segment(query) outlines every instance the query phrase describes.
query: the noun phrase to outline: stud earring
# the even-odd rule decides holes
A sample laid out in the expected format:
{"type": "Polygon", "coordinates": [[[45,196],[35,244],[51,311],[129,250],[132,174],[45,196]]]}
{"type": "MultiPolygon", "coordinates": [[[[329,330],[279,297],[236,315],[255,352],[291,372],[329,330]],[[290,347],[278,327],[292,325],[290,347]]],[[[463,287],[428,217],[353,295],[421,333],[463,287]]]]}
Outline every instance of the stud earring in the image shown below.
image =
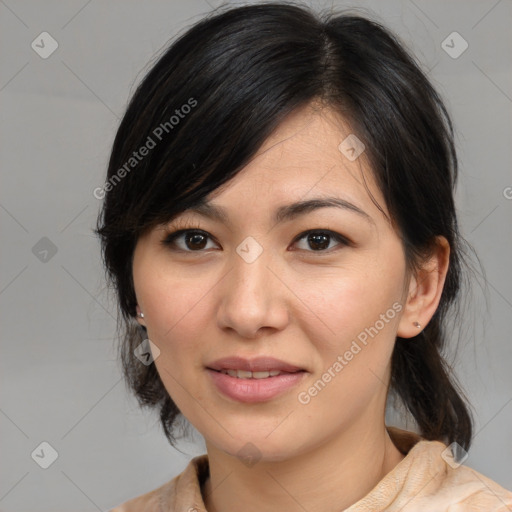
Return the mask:
{"type": "Polygon", "coordinates": [[[416,321],[417,322],[413,322],[413,325],[419,329],[421,329],[421,325],[416,321]]]}
{"type": "Polygon", "coordinates": [[[141,318],[144,318],[144,314],[143,312],[139,312],[138,314],[137,312],[137,316],[141,318]]]}

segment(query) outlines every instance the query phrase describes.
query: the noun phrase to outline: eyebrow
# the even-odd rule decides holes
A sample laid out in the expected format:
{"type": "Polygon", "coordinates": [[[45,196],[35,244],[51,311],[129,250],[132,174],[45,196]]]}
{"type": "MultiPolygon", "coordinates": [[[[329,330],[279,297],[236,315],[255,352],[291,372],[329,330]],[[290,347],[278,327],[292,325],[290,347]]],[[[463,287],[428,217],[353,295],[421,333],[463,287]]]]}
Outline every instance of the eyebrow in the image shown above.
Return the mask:
{"type": "MultiPolygon", "coordinates": [[[[274,223],[280,223],[291,220],[305,214],[321,208],[337,208],[355,213],[372,224],[375,224],[372,218],[362,209],[348,201],[337,197],[321,197],[297,202],[279,207],[274,214],[274,223]]],[[[190,212],[194,212],[205,217],[225,223],[229,223],[229,217],[226,210],[222,207],[211,203],[207,201],[203,198],[182,213],[190,212]]]]}

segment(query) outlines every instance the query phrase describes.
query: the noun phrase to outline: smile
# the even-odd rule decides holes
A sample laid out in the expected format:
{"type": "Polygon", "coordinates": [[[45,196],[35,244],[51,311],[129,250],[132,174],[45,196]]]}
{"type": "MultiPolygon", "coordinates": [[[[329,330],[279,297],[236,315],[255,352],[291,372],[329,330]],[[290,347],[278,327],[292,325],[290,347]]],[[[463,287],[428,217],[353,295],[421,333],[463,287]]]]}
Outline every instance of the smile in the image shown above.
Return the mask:
{"type": "Polygon", "coordinates": [[[231,369],[215,370],[208,367],[207,371],[215,387],[222,395],[238,402],[249,403],[262,402],[270,400],[286,392],[299,385],[308,374],[308,372],[301,370],[293,372],[286,372],[278,370],[252,372],[245,370],[237,370],[231,369]]]}
{"type": "Polygon", "coordinates": [[[224,369],[219,372],[241,379],[262,379],[277,376],[288,372],[282,372],[278,370],[268,371],[260,371],[254,372],[243,370],[224,369]]]}

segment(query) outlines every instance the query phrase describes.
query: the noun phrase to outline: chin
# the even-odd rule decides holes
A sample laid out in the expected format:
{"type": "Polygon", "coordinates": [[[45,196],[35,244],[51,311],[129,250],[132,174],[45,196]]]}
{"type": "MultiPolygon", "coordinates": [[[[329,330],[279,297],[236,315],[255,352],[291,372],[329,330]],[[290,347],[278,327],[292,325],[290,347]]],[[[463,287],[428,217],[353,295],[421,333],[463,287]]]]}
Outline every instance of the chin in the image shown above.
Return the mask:
{"type": "Polygon", "coordinates": [[[258,462],[278,462],[286,460],[296,455],[298,451],[298,445],[303,445],[297,438],[283,431],[280,435],[270,429],[261,427],[261,429],[256,429],[245,430],[238,435],[234,430],[227,429],[233,434],[234,438],[224,439],[219,443],[215,443],[217,448],[234,457],[238,458],[249,467],[258,462]],[[288,447],[286,441],[294,443],[288,447]]]}

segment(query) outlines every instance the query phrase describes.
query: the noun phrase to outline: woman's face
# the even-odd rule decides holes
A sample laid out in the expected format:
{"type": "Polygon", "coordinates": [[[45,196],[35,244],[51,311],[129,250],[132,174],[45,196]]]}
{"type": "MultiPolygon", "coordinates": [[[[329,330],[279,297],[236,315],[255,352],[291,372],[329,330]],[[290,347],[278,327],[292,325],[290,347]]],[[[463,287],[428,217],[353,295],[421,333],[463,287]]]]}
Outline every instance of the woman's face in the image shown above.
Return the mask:
{"type": "Polygon", "coordinates": [[[134,253],[133,272],[136,295],[150,341],[161,351],[154,362],[166,389],[182,413],[205,438],[207,444],[229,454],[241,456],[252,450],[265,460],[282,460],[312,449],[322,443],[356,429],[382,428],[391,356],[406,294],[406,267],[401,240],[372,200],[365,185],[387,214],[383,198],[361,156],[355,159],[349,140],[339,148],[351,131],[328,109],[320,113],[306,107],[291,114],[269,138],[253,160],[232,181],[215,191],[208,204],[224,211],[223,220],[188,210],[167,225],[158,227],[140,239],[134,253]],[[248,361],[248,368],[264,371],[266,366],[249,366],[256,357],[274,358],[302,370],[296,373],[276,362],[277,376],[243,374],[227,375],[217,370],[230,364],[218,360],[237,356],[248,361]],[[330,198],[339,202],[340,207],[290,207],[294,204],[330,198]],[[169,234],[179,229],[201,230],[201,233],[188,232],[164,243],[169,234]]]}

